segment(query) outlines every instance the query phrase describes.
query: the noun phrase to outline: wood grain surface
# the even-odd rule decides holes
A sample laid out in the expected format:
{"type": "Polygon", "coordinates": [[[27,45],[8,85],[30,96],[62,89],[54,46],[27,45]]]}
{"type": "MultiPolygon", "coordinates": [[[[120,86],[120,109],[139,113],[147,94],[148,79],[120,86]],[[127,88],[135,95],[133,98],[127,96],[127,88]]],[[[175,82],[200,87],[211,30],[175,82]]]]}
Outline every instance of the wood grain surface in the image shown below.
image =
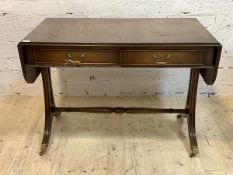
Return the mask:
{"type": "Polygon", "coordinates": [[[142,18],[120,19],[106,18],[102,19],[92,18],[47,18],[39,25],[27,36],[22,40],[23,42],[50,43],[91,43],[89,44],[102,43],[114,44],[125,43],[156,43],[160,44],[164,43],[171,44],[177,43],[178,44],[217,44],[219,43],[205,28],[197,19],[191,18],[150,18],[142,18]]]}
{"type": "MultiPolygon", "coordinates": [[[[216,97],[208,98],[199,96],[197,104],[197,134],[200,152],[198,157],[190,159],[188,154],[189,148],[186,120],[176,119],[176,115],[172,114],[105,114],[71,113],[62,113],[60,118],[54,119],[53,132],[51,139],[51,144],[47,153],[42,157],[38,155],[44,124],[44,112],[43,97],[13,96],[9,97],[0,97],[0,175],[29,175],[34,174],[43,175],[47,174],[56,175],[66,175],[87,174],[92,175],[101,174],[114,175],[125,174],[129,175],[158,174],[168,175],[172,174],[177,175],[197,174],[210,175],[233,174],[233,117],[232,108],[233,100],[229,97],[216,97]]],[[[152,107],[159,107],[168,106],[183,107],[185,101],[185,97],[135,97],[113,98],[94,98],[56,97],[57,105],[72,106],[95,106],[96,104],[117,106],[152,107]]]]}

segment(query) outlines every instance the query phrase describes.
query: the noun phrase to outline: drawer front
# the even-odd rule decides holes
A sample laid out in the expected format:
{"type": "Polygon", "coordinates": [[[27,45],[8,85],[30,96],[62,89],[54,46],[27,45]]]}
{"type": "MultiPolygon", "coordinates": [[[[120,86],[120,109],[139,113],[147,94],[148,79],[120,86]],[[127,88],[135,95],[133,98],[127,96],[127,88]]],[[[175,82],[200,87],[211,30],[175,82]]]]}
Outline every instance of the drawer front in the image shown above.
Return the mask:
{"type": "Polygon", "coordinates": [[[212,52],[207,50],[156,50],[146,51],[132,50],[128,50],[126,51],[122,51],[121,54],[121,61],[123,66],[190,66],[188,67],[195,66],[211,66],[212,62],[212,52]]]}
{"type": "Polygon", "coordinates": [[[73,50],[34,50],[34,60],[35,64],[56,65],[67,66],[71,66],[94,65],[108,65],[117,64],[119,59],[119,52],[114,50],[95,50],[91,51],[73,50]]]}

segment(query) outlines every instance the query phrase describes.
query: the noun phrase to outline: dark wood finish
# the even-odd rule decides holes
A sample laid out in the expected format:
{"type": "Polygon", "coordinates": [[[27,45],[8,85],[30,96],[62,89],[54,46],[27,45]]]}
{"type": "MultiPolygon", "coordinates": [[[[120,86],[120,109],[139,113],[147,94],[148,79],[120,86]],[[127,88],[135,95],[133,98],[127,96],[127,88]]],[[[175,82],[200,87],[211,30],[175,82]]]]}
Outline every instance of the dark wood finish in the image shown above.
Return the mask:
{"type": "Polygon", "coordinates": [[[24,78],[27,83],[34,83],[38,76],[39,76],[40,72],[40,68],[32,67],[27,65],[25,57],[25,53],[23,49],[24,48],[23,46],[19,44],[18,47],[18,49],[21,65],[24,78]]]}
{"type": "Polygon", "coordinates": [[[197,89],[198,85],[199,73],[199,69],[191,69],[190,77],[191,81],[190,81],[187,101],[186,108],[188,107],[189,111],[188,120],[187,119],[188,125],[188,130],[191,148],[192,152],[191,151],[191,156],[196,156],[194,155],[198,154],[198,147],[196,138],[195,121],[195,117],[196,101],[197,89]]]}
{"type": "Polygon", "coordinates": [[[128,50],[126,51],[122,51],[121,54],[121,60],[123,65],[130,66],[160,66],[160,65],[169,67],[180,66],[186,67],[193,66],[191,67],[198,66],[211,66],[212,64],[211,50],[159,50],[152,50],[148,51],[148,50],[143,51],[139,50],[128,50]]]}
{"type": "Polygon", "coordinates": [[[36,66],[63,67],[94,66],[98,67],[99,66],[103,67],[108,66],[139,67],[162,67],[193,67],[212,68],[213,57],[214,49],[211,47],[206,47],[205,49],[198,47],[179,47],[181,48],[173,47],[156,47],[144,48],[144,49],[132,47],[128,47],[129,49],[122,48],[118,47],[109,48],[104,50],[102,48],[94,49],[89,47],[82,49],[79,47],[73,47],[73,49],[68,48],[64,46],[60,46],[58,47],[42,47],[31,47],[26,51],[27,58],[26,62],[30,65],[35,67],[36,66]]]}
{"type": "Polygon", "coordinates": [[[114,107],[72,107],[57,107],[53,110],[59,112],[79,112],[96,113],[181,113],[188,114],[189,111],[186,109],[175,109],[171,108],[167,109],[159,108],[138,108],[140,107],[134,108],[114,107]]]}
{"type": "Polygon", "coordinates": [[[53,119],[53,116],[57,117],[60,115],[60,111],[56,111],[55,109],[56,109],[54,97],[53,92],[51,76],[50,68],[46,67],[44,68],[40,68],[41,70],[42,79],[43,83],[44,101],[45,107],[45,122],[44,133],[42,141],[40,154],[43,155],[45,152],[48,146],[50,138],[51,132],[52,123],[53,119]]]}
{"type": "Polygon", "coordinates": [[[215,81],[217,76],[218,68],[220,60],[222,48],[223,47],[219,44],[218,46],[214,47],[213,60],[213,67],[209,69],[201,69],[200,72],[203,78],[207,85],[212,85],[215,81]]]}
{"type": "Polygon", "coordinates": [[[51,129],[53,116],[59,117],[60,112],[77,112],[126,113],[182,113],[178,117],[184,116],[187,117],[189,137],[192,157],[198,153],[198,147],[196,138],[195,123],[195,118],[196,98],[199,74],[201,74],[207,85],[213,84],[217,75],[217,71],[221,54],[221,44],[195,19],[95,19],[59,19],[47,18],[18,44],[19,55],[25,80],[29,83],[33,83],[41,72],[43,82],[45,111],[45,125],[41,148],[41,155],[45,152],[48,146],[51,133],[51,129]],[[94,66],[111,67],[187,67],[191,68],[189,87],[185,109],[138,108],[106,107],[75,107],[71,108],[65,107],[56,107],[53,94],[52,83],[50,71],[50,67],[81,67],[83,66],[90,67],[94,66]]]}
{"type": "Polygon", "coordinates": [[[123,19],[101,18],[97,19],[85,18],[47,18],[27,36],[22,41],[29,41],[32,43],[48,43],[79,44],[125,44],[133,43],[136,44],[169,44],[167,45],[176,44],[196,44],[194,43],[202,44],[215,45],[219,43],[200,23],[197,19],[193,18],[133,18],[123,19]]]}
{"type": "Polygon", "coordinates": [[[44,133],[41,146],[41,150],[40,154],[42,155],[46,150],[48,146],[51,133],[52,121],[53,121],[52,112],[52,106],[54,105],[53,102],[53,98],[51,90],[52,90],[51,84],[50,73],[49,68],[41,68],[41,72],[43,84],[44,97],[45,111],[45,120],[44,133]]]}
{"type": "Polygon", "coordinates": [[[191,147],[191,151],[190,156],[193,157],[197,154],[198,154],[198,147],[196,138],[195,119],[196,101],[197,91],[199,75],[200,69],[191,69],[190,74],[189,85],[187,97],[186,101],[185,110],[188,112],[185,114],[180,114],[176,117],[181,118],[185,118],[187,117],[188,130],[190,143],[191,147]]]}
{"type": "MultiPolygon", "coordinates": [[[[36,67],[41,66],[62,66],[62,64],[37,64],[33,67],[28,67],[33,53],[30,49],[37,49],[43,47],[47,49],[54,47],[61,49],[71,48],[80,49],[96,49],[100,47],[103,49],[116,49],[120,50],[131,49],[141,49],[148,50],[167,49],[172,50],[181,49],[186,50],[195,49],[206,50],[213,49],[209,57],[212,61],[211,66],[203,66],[205,69],[200,70],[202,76],[205,82],[209,85],[213,84],[216,78],[220,57],[222,45],[207,31],[205,27],[201,25],[197,19],[189,18],[188,19],[182,18],[160,19],[162,18],[142,19],[100,19],[54,18],[47,18],[18,44],[26,53],[20,55],[24,75],[26,82],[34,82],[40,72],[36,67]]],[[[115,64],[110,64],[89,64],[89,66],[118,66],[115,64]]],[[[197,65],[181,65],[177,64],[168,66],[175,67],[183,66],[194,67],[197,65]]],[[[82,64],[71,64],[77,66],[86,66],[82,64]]],[[[156,64],[152,67],[159,67],[161,66],[156,64]]]]}
{"type": "Polygon", "coordinates": [[[71,58],[76,64],[85,65],[89,66],[91,64],[96,65],[100,65],[105,66],[103,65],[109,64],[113,65],[118,63],[119,57],[119,52],[112,50],[72,50],[52,49],[47,49],[43,50],[34,50],[34,57],[29,60],[31,64],[48,65],[53,66],[54,64],[62,66],[77,66],[71,62],[66,61],[71,58]]]}

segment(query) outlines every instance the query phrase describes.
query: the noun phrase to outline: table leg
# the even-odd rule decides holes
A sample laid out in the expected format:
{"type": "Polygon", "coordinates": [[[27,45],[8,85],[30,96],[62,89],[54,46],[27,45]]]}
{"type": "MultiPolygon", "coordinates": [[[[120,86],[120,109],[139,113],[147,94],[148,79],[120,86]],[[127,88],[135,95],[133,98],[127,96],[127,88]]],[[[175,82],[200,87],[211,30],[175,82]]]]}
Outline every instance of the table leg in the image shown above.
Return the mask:
{"type": "Polygon", "coordinates": [[[189,91],[187,99],[186,107],[190,108],[189,109],[189,113],[187,121],[188,123],[188,128],[190,144],[191,148],[191,152],[190,156],[193,157],[198,154],[198,147],[196,137],[195,120],[195,119],[196,99],[198,83],[199,75],[199,69],[191,69],[190,78],[189,91]]]}
{"type": "Polygon", "coordinates": [[[51,80],[50,75],[50,71],[48,67],[43,67],[45,68],[41,68],[41,72],[43,84],[44,97],[45,111],[45,121],[43,139],[42,139],[40,155],[42,155],[45,153],[48,146],[51,132],[52,123],[53,119],[52,114],[52,108],[54,104],[53,102],[54,102],[52,91],[51,80]]]}
{"type": "Polygon", "coordinates": [[[189,88],[188,91],[185,108],[188,112],[188,114],[180,114],[176,117],[181,118],[187,117],[188,128],[189,140],[190,140],[191,152],[190,156],[193,157],[198,154],[198,147],[196,138],[195,119],[196,98],[197,92],[198,83],[199,75],[199,69],[196,69],[192,68],[190,72],[189,88]]]}
{"type": "MultiPolygon", "coordinates": [[[[45,120],[44,133],[41,146],[41,150],[40,155],[42,155],[45,153],[48,146],[50,137],[53,118],[53,116],[59,116],[59,113],[55,113],[57,112],[54,99],[52,86],[50,68],[46,67],[42,68],[41,67],[41,71],[43,83],[44,96],[45,110],[45,120]]],[[[185,109],[189,112],[185,112],[184,116],[187,116],[188,128],[189,138],[190,142],[191,150],[192,151],[190,155],[192,157],[198,154],[198,147],[196,138],[195,123],[195,119],[196,97],[198,84],[199,74],[200,69],[192,68],[190,74],[189,86],[187,98],[186,103],[185,109]]]]}

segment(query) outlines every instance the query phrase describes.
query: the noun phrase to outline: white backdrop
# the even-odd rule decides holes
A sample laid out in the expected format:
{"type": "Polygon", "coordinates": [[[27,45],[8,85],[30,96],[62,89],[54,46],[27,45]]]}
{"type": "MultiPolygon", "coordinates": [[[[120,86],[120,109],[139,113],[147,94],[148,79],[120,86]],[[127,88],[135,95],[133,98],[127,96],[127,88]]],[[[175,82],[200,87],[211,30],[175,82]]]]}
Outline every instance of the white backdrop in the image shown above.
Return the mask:
{"type": "MultiPolygon", "coordinates": [[[[223,51],[217,80],[213,86],[206,86],[201,77],[198,91],[200,95],[233,95],[233,11],[233,0],[222,0],[220,1],[214,0],[148,0],[52,0],[0,0],[0,95],[42,95],[41,77],[40,76],[35,84],[26,84],[23,78],[17,51],[17,44],[20,40],[46,17],[57,17],[106,18],[113,17],[130,18],[135,17],[139,18],[164,17],[193,17],[198,18],[203,25],[223,44],[223,51]]],[[[184,95],[187,91],[189,72],[186,68],[178,70],[172,69],[106,69],[102,68],[90,69],[85,68],[81,69],[52,69],[54,91],[56,95],[95,96],[119,96],[124,95],[128,96],[135,95],[184,95]]]]}

